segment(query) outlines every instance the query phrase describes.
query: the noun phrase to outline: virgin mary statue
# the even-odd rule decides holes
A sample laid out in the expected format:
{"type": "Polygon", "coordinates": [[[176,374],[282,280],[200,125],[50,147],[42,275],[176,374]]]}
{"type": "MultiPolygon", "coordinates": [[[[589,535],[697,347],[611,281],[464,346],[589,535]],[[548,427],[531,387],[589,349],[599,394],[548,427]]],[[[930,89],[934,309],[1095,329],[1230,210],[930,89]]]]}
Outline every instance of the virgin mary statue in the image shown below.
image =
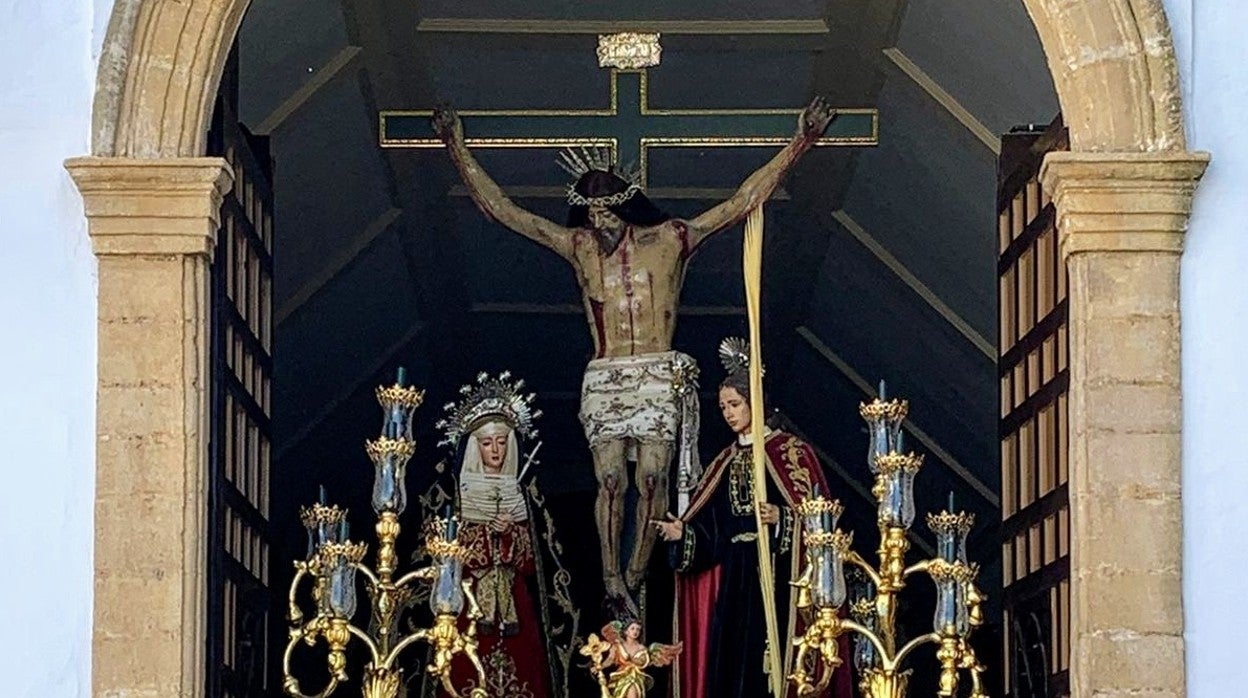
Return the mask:
{"type": "MultiPolygon", "coordinates": [[[[552,522],[545,514],[533,470],[536,447],[525,458],[522,454],[523,443],[537,438],[533,423],[541,414],[531,406],[535,395],[522,393],[523,381],[513,381],[507,372],[495,377],[482,373],[474,384],[461,388],[461,399],[446,406],[447,415],[438,425],[445,435],[442,444],[454,450],[452,493],[460,523],[459,542],[465,547],[464,575],[473,585],[482,615],[477,623],[480,656],[485,669],[485,689],[489,698],[537,698],[567,696],[566,675],[576,623],[567,588],[568,578],[559,562],[552,522]]],[[[476,673],[466,659],[458,657],[452,667],[452,683],[464,692],[476,687],[476,673]]]]}

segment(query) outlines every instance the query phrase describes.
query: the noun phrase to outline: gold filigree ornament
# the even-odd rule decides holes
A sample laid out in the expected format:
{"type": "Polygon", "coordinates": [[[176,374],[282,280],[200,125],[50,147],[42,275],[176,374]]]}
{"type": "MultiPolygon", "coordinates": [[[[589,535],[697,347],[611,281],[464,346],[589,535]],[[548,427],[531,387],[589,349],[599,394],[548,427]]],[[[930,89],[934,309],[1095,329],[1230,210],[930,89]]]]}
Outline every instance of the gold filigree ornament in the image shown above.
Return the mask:
{"type": "Polygon", "coordinates": [[[462,386],[459,390],[460,399],[444,405],[445,416],[434,425],[446,435],[438,444],[454,450],[463,438],[488,421],[500,421],[511,427],[520,439],[535,439],[538,434],[533,422],[542,416],[541,410],[533,408],[534,394],[524,392],[525,384],[523,380],[512,380],[511,372],[505,371],[494,377],[482,371],[474,383],[462,386]]]}
{"type": "Polygon", "coordinates": [[[396,405],[410,410],[417,408],[423,403],[424,391],[410,386],[406,387],[396,384],[389,386],[380,386],[376,388],[376,397],[385,409],[396,405]]]}
{"type": "Polygon", "coordinates": [[[404,461],[409,460],[415,453],[415,443],[405,439],[393,439],[383,436],[375,440],[366,441],[366,451],[371,460],[375,463],[381,462],[389,457],[394,457],[404,461]]]}
{"type": "Polygon", "coordinates": [[[975,518],[973,514],[962,512],[954,514],[943,510],[940,514],[927,514],[927,523],[930,530],[937,534],[965,535],[973,527],[975,518]]]}
{"type": "Polygon", "coordinates": [[[322,524],[328,524],[337,525],[345,519],[346,511],[335,505],[331,506],[319,502],[300,508],[300,519],[305,528],[313,528],[322,524]]]}
{"type": "Polygon", "coordinates": [[[797,513],[803,518],[829,514],[833,520],[838,519],[843,513],[844,507],[839,500],[828,500],[821,497],[806,498],[796,506],[797,513]]]}
{"type": "Polygon", "coordinates": [[[881,476],[887,477],[902,472],[913,474],[917,473],[923,465],[924,455],[912,453],[904,454],[891,452],[887,454],[876,456],[875,461],[881,476]]]}
{"type": "Polygon", "coordinates": [[[597,55],[600,68],[613,68],[627,70],[633,70],[659,66],[661,59],[660,33],[623,32],[612,34],[598,35],[597,55]]]}
{"type": "Polygon", "coordinates": [[[903,399],[896,399],[884,401],[877,398],[869,403],[860,403],[859,410],[861,416],[867,420],[877,420],[900,421],[908,415],[908,401],[903,399]]]}
{"type": "Polygon", "coordinates": [[[337,560],[341,559],[351,564],[360,564],[367,552],[367,543],[346,541],[339,543],[325,543],[319,546],[317,553],[322,565],[326,567],[332,566],[337,560]]]}

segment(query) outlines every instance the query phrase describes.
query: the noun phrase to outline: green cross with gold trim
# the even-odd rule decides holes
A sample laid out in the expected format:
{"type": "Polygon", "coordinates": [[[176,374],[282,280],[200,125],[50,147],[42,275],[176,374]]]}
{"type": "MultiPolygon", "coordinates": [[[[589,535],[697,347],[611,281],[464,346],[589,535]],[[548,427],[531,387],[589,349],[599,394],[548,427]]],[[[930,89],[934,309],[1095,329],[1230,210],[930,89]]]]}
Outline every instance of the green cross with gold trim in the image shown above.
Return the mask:
{"type": "MultiPolygon", "coordinates": [[[[611,69],[610,106],[604,109],[574,110],[460,110],[468,147],[495,148],[606,147],[611,149],[617,162],[638,163],[643,187],[647,178],[648,151],[653,148],[698,147],[760,147],[785,145],[793,138],[800,109],[665,109],[650,107],[647,97],[647,71],[611,69]]],[[[387,110],[380,113],[380,145],[384,148],[443,148],[443,143],[431,134],[431,110],[387,110]]],[[[877,146],[879,117],[877,109],[839,109],[817,146],[877,146]]]]}

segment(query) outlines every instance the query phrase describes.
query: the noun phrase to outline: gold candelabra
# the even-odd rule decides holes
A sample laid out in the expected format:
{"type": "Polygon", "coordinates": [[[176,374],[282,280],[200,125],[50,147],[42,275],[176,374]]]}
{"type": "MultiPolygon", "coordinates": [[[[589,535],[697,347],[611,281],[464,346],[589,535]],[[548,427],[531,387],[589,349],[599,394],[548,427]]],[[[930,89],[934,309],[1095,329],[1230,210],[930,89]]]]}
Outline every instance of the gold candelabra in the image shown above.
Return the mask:
{"type": "Polygon", "coordinates": [[[982,595],[975,583],[978,567],[967,561],[966,537],[974,523],[973,515],[953,511],[952,494],[947,510],[927,516],[927,522],[937,541],[936,557],[907,566],[905,557],[909,549],[908,531],[914,519],[913,482],[923,463],[922,456],[904,452],[900,430],[909,407],[905,400],[885,401],[882,383],[879,398],[859,409],[868,424],[871,442],[867,459],[876,479],[872,492],[876,500],[880,540],[877,565],[873,566],[851,548],[853,536],[836,528],[843,509],[840,503],[823,498],[819,493],[798,505],[806,548],[806,569],[796,582],[798,604],[810,620],[803,633],[793,641],[798,653],[790,679],[801,696],[821,695],[844,659],[838,656],[838,638],[848,632],[855,633],[854,663],[859,673],[859,691],[869,698],[905,698],[911,670],[901,668],[906,657],[921,645],[934,644],[941,671],[937,695],[946,698],[957,696],[960,671],[968,671],[972,685],[971,698],[987,698],[982,685],[983,667],[968,640],[972,630],[982,624],[982,595]],[[926,573],[937,587],[933,631],[899,645],[896,630],[897,600],[909,577],[926,573]],[[849,619],[841,615],[848,596],[844,568],[845,563],[858,567],[869,581],[862,597],[849,604],[849,619]]]}
{"type": "MultiPolygon", "coordinates": [[[[462,696],[451,683],[451,662],[456,655],[465,654],[475,669],[478,687],[485,684],[484,670],[477,653],[476,622],[481,615],[469,582],[463,580],[462,565],[465,552],[457,540],[458,520],[449,514],[431,525],[424,545],[433,563],[394,579],[397,566],[396,542],[400,532],[399,516],[406,506],[405,466],[414,453],[411,416],[423,399],[423,392],[405,385],[405,371],[400,367],[395,385],[377,388],[377,397],[385,414],[381,437],[366,443],[366,450],[375,467],[372,504],[377,516],[375,530],[378,540],[375,569],[363,564],[367,545],[349,540],[345,509],[328,505],[322,488],[321,501],[300,511],[302,521],[308,532],[307,559],[294,562],[296,573],[289,590],[290,637],[283,656],[284,691],[295,698],[325,698],[348,679],[346,649],[353,636],[367,648],[370,658],[362,673],[362,693],[365,698],[397,698],[404,674],[396,660],[405,649],[422,642],[431,646],[432,658],[424,670],[437,678],[452,697],[462,696]],[[328,685],[317,694],[303,694],[299,681],[291,672],[292,654],[300,643],[313,647],[322,639],[328,648],[328,685]],[[433,626],[402,635],[398,632],[399,614],[413,597],[418,584],[430,584],[429,598],[434,617],[433,626]],[[357,573],[364,575],[371,616],[368,632],[351,623],[357,607],[357,573]],[[308,620],[296,600],[303,580],[309,579],[315,614],[308,620]],[[468,625],[461,633],[457,620],[466,606],[468,625]]],[[[470,690],[469,698],[487,698],[483,688],[470,690]]]]}

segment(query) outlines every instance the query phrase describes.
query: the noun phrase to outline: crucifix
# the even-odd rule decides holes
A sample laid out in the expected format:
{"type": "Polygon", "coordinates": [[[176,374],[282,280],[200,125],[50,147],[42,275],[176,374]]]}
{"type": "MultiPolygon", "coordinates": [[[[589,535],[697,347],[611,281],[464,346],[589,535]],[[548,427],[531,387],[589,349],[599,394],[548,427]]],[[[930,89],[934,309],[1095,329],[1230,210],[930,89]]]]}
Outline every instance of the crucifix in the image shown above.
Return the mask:
{"type": "Polygon", "coordinates": [[[609,104],[605,108],[582,110],[454,111],[449,109],[380,113],[380,135],[382,148],[446,148],[476,205],[490,218],[558,254],[574,268],[595,350],[582,383],[580,417],[590,447],[598,488],[594,514],[600,535],[604,585],[616,611],[637,613],[633,598],[643,581],[656,537],[654,523],[668,518],[669,472],[676,456],[678,490],[687,491],[697,485],[696,435],[697,391],[688,389],[697,372],[692,358],[671,348],[677,306],[688,260],[706,239],[735,225],[769,197],[798,158],[814,146],[870,146],[878,142],[878,112],[873,109],[835,109],[818,97],[804,109],[691,110],[654,108],[648,103],[646,67],[657,65],[657,35],[652,35],[654,62],[621,61],[611,66],[609,104]],[[779,147],[779,153],[751,175],[729,199],[688,220],[668,216],[645,196],[649,150],[676,147],[779,147]],[[570,214],[563,224],[537,216],[515,204],[482,168],[471,151],[476,148],[545,148],[567,147],[560,164],[573,177],[566,191],[570,214]],[[636,507],[630,518],[624,508],[629,461],[635,461],[636,507]],[[622,551],[626,523],[630,523],[631,552],[622,551]]]}
{"type": "MultiPolygon", "coordinates": [[[[700,147],[763,147],[784,146],[790,139],[799,109],[669,109],[652,107],[648,100],[648,74],[645,69],[611,69],[608,105],[597,109],[537,110],[466,110],[458,112],[469,135],[464,142],[470,148],[607,148],[614,162],[636,164],[639,186],[644,188],[648,182],[649,151],[654,148],[700,147]]],[[[389,110],[380,112],[380,146],[384,148],[443,148],[443,141],[431,134],[429,123],[433,110],[389,110]]],[[[837,109],[836,118],[811,147],[846,146],[872,146],[878,144],[878,109],[837,109]]]]}

